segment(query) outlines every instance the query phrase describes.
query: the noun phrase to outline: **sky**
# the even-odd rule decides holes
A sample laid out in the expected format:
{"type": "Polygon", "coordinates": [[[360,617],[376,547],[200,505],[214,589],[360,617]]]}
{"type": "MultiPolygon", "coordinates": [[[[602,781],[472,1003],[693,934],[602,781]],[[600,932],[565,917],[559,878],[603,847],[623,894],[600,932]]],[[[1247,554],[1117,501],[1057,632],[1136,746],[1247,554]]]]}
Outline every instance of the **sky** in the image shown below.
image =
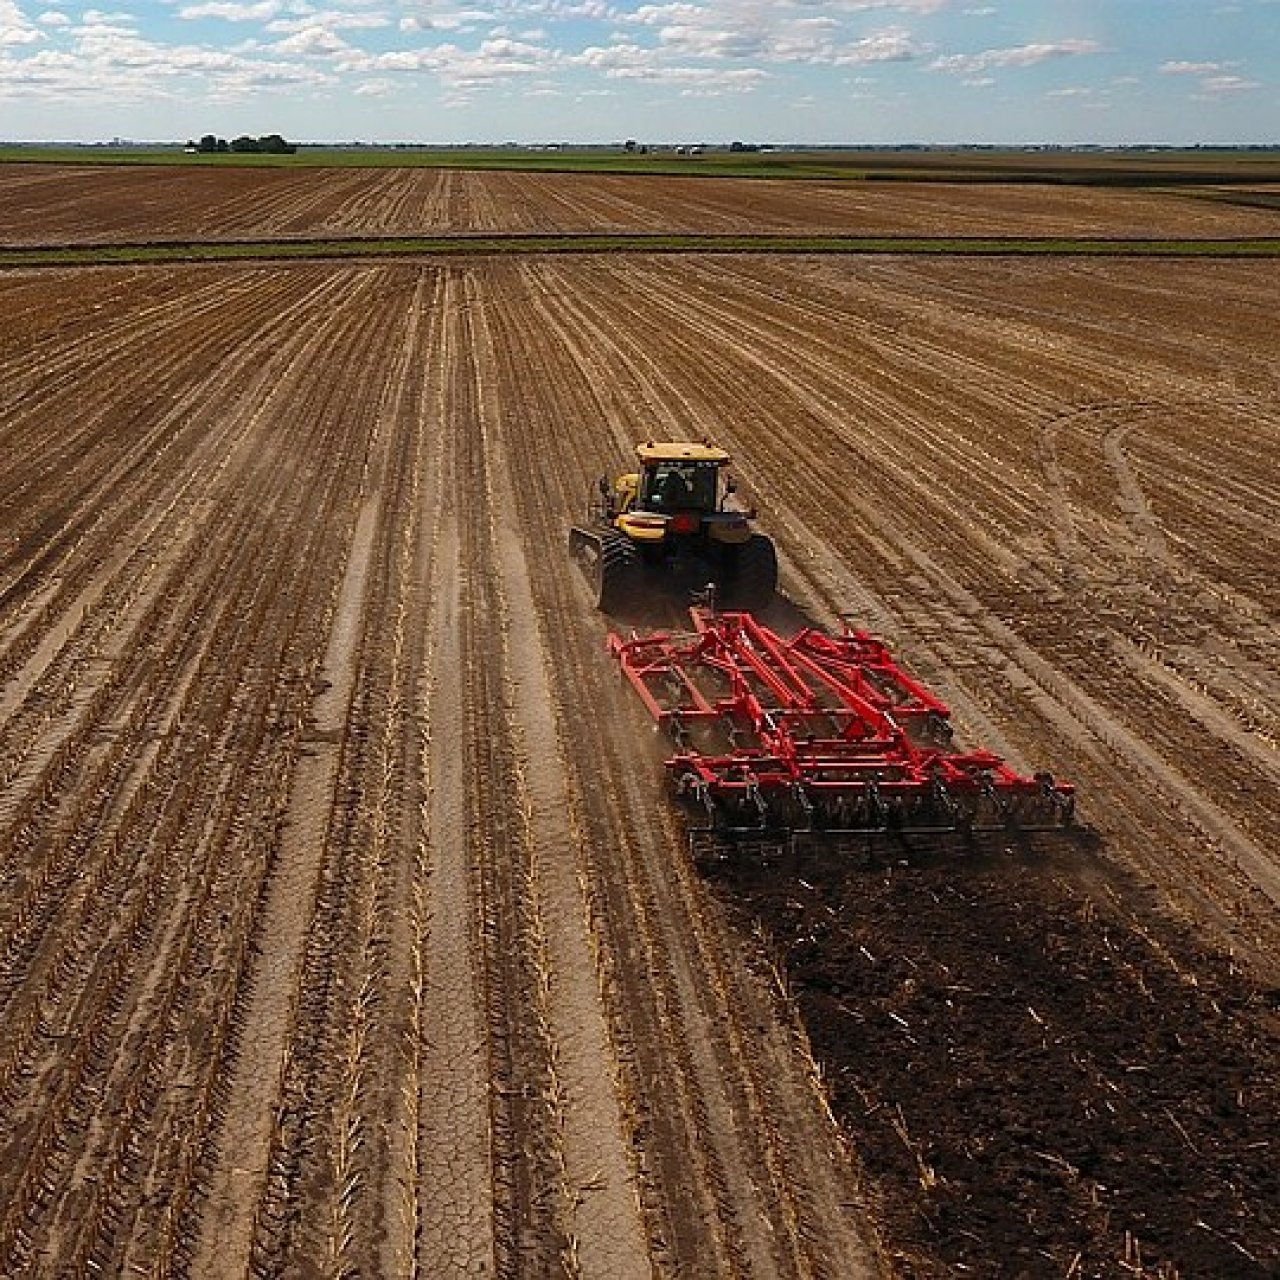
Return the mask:
{"type": "Polygon", "coordinates": [[[1280,0],[681,0],[642,4],[603,0],[15,0],[0,0],[0,139],[38,141],[165,140],[278,133],[293,141],[462,143],[725,142],[844,144],[1280,144],[1280,0]]]}

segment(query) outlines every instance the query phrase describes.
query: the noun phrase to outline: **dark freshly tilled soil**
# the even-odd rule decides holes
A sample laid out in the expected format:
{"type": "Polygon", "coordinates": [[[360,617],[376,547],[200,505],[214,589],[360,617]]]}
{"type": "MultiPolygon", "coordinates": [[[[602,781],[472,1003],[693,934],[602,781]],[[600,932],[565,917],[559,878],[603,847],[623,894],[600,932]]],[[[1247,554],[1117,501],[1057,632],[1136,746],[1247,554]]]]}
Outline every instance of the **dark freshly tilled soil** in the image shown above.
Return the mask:
{"type": "Polygon", "coordinates": [[[1273,1278],[1280,1274],[1280,1037],[1276,992],[1260,988],[1223,955],[1212,954],[1079,848],[1045,854],[1023,849],[916,853],[910,866],[879,853],[873,865],[831,851],[763,862],[754,854],[715,865],[712,876],[729,904],[769,936],[829,1085],[832,1103],[862,1163],[886,1246],[902,1276],[1273,1278]]]}

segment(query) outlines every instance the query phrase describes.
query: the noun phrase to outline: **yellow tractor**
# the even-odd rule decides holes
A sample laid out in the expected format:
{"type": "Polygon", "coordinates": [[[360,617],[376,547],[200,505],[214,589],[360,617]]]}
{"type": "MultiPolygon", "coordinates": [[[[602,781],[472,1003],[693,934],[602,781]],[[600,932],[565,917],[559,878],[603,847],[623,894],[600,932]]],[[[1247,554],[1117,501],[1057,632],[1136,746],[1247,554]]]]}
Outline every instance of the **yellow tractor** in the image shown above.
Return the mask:
{"type": "Polygon", "coordinates": [[[649,441],[636,446],[638,469],[610,483],[606,476],[599,479],[599,495],[589,505],[588,524],[570,529],[570,552],[585,567],[600,610],[613,613],[640,602],[648,584],[659,584],[691,596],[712,587],[720,600],[733,609],[759,609],[767,605],[776,591],[777,567],[774,543],[750,527],[755,513],[739,505],[726,470],[731,458],[725,450],[703,443],[649,441]]]}

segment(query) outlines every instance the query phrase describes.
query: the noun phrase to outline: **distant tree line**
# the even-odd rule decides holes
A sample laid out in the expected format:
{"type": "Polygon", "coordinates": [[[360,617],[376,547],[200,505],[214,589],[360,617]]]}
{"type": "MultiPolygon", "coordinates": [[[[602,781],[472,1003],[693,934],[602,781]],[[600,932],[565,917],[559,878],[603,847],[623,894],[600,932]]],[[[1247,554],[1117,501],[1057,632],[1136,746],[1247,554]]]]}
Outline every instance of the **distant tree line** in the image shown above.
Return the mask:
{"type": "Polygon", "coordinates": [[[294,154],[297,148],[277,133],[255,138],[245,135],[234,138],[229,142],[210,133],[201,137],[199,141],[189,140],[187,144],[187,150],[205,154],[247,153],[252,154],[294,154]]]}

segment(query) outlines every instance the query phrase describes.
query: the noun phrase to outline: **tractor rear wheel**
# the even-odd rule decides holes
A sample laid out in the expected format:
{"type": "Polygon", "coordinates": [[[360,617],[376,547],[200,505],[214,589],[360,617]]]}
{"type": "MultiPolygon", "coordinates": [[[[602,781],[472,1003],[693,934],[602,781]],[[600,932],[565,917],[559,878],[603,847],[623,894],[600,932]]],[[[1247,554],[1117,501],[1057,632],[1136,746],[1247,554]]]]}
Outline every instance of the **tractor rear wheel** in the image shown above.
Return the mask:
{"type": "Polygon", "coordinates": [[[735,556],[731,580],[729,584],[729,594],[735,607],[751,610],[765,608],[771,603],[776,592],[778,572],[775,546],[770,538],[761,534],[753,534],[748,541],[740,545],[735,556]]]}
{"type": "Polygon", "coordinates": [[[638,591],[642,567],[639,553],[634,543],[623,534],[615,530],[604,534],[601,539],[599,556],[596,565],[596,604],[598,609],[607,613],[616,612],[634,600],[638,591]]]}

